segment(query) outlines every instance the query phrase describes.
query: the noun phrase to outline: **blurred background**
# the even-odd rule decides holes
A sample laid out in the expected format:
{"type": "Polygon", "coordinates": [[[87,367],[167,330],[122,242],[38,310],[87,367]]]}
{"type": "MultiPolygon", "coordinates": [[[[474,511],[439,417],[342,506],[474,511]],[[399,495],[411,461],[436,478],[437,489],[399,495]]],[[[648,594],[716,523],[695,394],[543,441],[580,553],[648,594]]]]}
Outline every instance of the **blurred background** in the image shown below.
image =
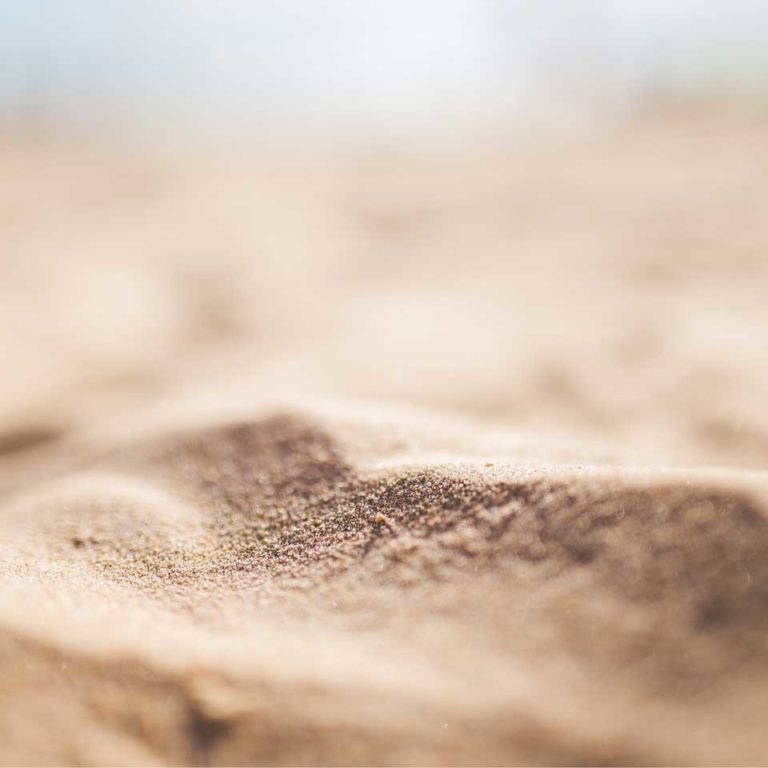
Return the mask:
{"type": "Polygon", "coordinates": [[[270,133],[386,140],[441,135],[508,125],[510,120],[546,115],[562,119],[588,115],[597,107],[627,108],[657,96],[706,96],[712,93],[764,94],[768,62],[768,12],[758,0],[661,1],[569,0],[391,0],[387,2],[343,0],[277,0],[205,2],[201,0],[136,0],[130,3],[98,0],[6,0],[0,13],[0,106],[4,120],[45,129],[83,129],[134,134],[138,131],[176,135],[179,130],[224,136],[270,133]]]}
{"type": "Polygon", "coordinates": [[[768,5],[762,2],[561,0],[263,0],[5,1],[0,8],[0,356],[0,452],[15,453],[141,406],[235,388],[259,398],[315,396],[392,401],[468,414],[526,433],[607,444],[622,461],[764,467],[768,458],[768,133],[768,5]]]}

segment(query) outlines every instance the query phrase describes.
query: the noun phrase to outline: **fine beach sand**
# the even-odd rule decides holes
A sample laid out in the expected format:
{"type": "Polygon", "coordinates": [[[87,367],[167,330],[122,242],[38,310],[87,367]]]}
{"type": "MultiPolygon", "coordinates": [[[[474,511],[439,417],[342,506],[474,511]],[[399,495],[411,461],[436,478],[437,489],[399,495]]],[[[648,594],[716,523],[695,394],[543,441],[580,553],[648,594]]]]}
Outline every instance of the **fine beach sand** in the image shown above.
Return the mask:
{"type": "Polygon", "coordinates": [[[768,302],[768,119],[764,113],[703,104],[676,112],[652,110],[625,123],[567,135],[528,132],[474,146],[369,151],[115,148],[49,138],[6,139],[0,146],[0,341],[5,363],[0,383],[0,763],[5,764],[755,764],[768,762],[768,302]]]}

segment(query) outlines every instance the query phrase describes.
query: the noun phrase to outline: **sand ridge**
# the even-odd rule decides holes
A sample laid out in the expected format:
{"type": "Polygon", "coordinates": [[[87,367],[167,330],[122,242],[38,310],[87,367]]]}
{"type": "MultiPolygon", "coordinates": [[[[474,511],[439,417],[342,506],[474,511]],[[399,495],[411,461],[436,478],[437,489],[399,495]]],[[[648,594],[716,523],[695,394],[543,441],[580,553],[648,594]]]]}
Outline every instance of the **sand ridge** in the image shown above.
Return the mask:
{"type": "MultiPolygon", "coordinates": [[[[5,549],[0,617],[3,629],[4,762],[517,762],[715,762],[726,757],[758,762],[765,757],[760,726],[744,709],[763,703],[768,582],[766,495],[758,488],[724,489],[680,478],[649,485],[616,468],[584,467],[547,471],[497,455],[436,465],[370,468],[377,420],[361,418],[356,428],[305,407],[141,440],[88,462],[81,483],[75,466],[46,494],[16,494],[0,513],[5,549]],[[357,467],[351,435],[365,433],[369,459],[357,467]],[[42,716],[50,723],[49,738],[32,747],[32,723],[42,716]],[[32,618],[20,605],[32,599],[40,608],[32,618]],[[35,685],[47,687],[45,701],[29,694],[35,685]],[[681,736],[693,718],[700,728],[681,736]]],[[[408,414],[399,423],[400,450],[424,449],[423,428],[408,446],[408,414]]],[[[392,452],[391,431],[382,430],[382,453],[392,452]]]]}

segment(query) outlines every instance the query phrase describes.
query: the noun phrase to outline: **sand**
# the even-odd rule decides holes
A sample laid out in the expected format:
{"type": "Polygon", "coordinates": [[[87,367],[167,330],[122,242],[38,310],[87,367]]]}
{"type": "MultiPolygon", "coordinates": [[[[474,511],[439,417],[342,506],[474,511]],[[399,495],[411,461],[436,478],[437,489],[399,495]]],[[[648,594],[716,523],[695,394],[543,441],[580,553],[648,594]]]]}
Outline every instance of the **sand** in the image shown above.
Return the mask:
{"type": "Polygon", "coordinates": [[[569,135],[516,135],[483,145],[403,152],[386,151],[122,150],[59,140],[5,140],[0,181],[0,334],[5,364],[0,389],[0,761],[4,764],[756,764],[768,761],[764,724],[768,703],[768,339],[765,115],[708,109],[648,114],[626,124],[569,135]]]}

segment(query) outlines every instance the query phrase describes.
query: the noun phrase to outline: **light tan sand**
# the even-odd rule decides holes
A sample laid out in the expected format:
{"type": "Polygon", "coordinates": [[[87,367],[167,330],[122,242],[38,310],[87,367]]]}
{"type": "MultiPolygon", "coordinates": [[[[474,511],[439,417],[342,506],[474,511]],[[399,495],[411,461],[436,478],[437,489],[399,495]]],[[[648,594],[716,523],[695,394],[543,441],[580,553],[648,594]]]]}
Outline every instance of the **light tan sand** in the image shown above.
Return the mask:
{"type": "Polygon", "coordinates": [[[6,142],[0,149],[0,316],[4,369],[0,384],[0,761],[4,764],[235,764],[766,763],[768,701],[768,221],[768,122],[757,114],[657,116],[579,138],[520,137],[494,146],[410,155],[238,153],[234,156],[130,154],[58,143],[6,142]]]}

